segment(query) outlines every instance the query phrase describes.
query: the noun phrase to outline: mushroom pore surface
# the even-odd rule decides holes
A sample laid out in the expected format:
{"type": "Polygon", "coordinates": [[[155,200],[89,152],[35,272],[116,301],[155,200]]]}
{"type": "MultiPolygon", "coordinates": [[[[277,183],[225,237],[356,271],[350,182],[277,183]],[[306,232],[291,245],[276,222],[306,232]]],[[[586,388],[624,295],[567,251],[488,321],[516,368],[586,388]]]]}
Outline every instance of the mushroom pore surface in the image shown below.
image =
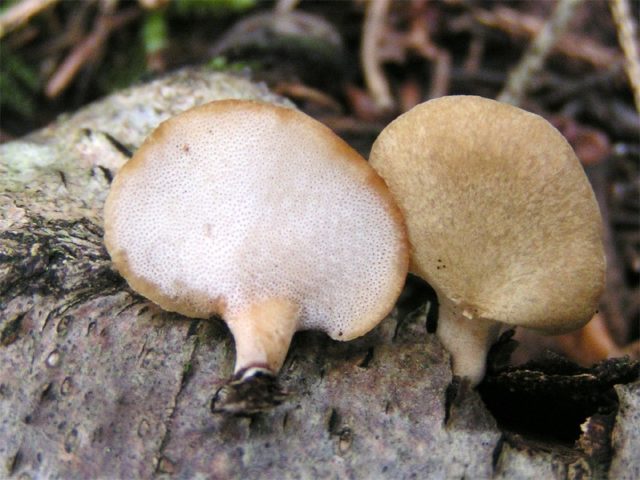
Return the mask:
{"type": "Polygon", "coordinates": [[[393,121],[380,135],[373,146],[370,162],[386,181],[405,215],[412,251],[411,269],[435,287],[441,302],[445,300],[460,318],[483,319],[534,328],[547,333],[558,333],[580,327],[593,316],[603,287],[605,266],[600,214],[593,192],[578,159],[564,137],[543,118],[512,106],[479,97],[452,96],[429,101],[416,107],[393,121]]]}
{"type": "Polygon", "coordinates": [[[296,306],[296,329],[319,329],[336,339],[347,340],[365,334],[390,311],[402,287],[409,262],[403,220],[383,181],[356,152],[319,122],[296,110],[250,101],[217,101],[188,111],[161,124],[115,178],[105,208],[105,240],[115,265],[133,288],[166,309],[194,317],[206,318],[216,314],[235,317],[254,306],[275,300],[296,306]]]}

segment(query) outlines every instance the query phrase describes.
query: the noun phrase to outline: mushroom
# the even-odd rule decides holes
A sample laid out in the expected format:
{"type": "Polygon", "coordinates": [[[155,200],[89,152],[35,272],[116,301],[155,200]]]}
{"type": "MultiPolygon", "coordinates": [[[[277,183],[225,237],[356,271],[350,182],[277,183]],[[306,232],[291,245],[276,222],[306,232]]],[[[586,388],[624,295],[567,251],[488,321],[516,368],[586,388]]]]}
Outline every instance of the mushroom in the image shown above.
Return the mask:
{"type": "Polygon", "coordinates": [[[284,362],[294,332],[304,329],[324,330],[331,338],[346,341],[366,334],[389,313],[401,291],[408,268],[408,244],[403,219],[384,182],[360,155],[322,124],[297,110],[254,101],[222,100],[194,108],[162,123],[116,176],[105,204],[105,242],[113,263],[132,288],[165,309],[198,319],[221,315],[235,339],[236,359],[231,392],[225,391],[222,411],[261,410],[261,402],[278,403],[273,385],[263,388],[272,398],[247,400],[246,382],[270,383],[284,362]]]}
{"type": "Polygon", "coordinates": [[[382,131],[372,147],[370,163],[386,181],[405,216],[412,250],[410,270],[425,280],[436,290],[439,304],[437,335],[451,355],[454,374],[469,378],[474,386],[484,377],[487,351],[498,335],[501,325],[517,325],[547,334],[563,333],[583,326],[594,315],[604,284],[605,264],[600,213],[594,194],[583,169],[570,146],[558,131],[541,117],[509,105],[476,96],[449,96],[425,102],[397,118],[382,131]]]}

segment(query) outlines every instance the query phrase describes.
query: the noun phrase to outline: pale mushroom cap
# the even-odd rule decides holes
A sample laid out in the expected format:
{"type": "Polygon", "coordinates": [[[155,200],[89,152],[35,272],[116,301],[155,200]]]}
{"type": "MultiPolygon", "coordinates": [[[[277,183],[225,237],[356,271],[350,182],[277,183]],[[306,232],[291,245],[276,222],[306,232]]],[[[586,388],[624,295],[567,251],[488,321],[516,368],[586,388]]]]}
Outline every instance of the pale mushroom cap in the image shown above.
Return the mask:
{"type": "Polygon", "coordinates": [[[563,136],[543,118],[506,104],[474,96],[450,96],[426,102],[405,113],[385,128],[373,146],[370,162],[386,181],[405,215],[412,251],[411,268],[456,305],[462,315],[468,318],[482,318],[556,333],[580,327],[593,316],[604,285],[605,266],[600,213],[591,187],[579,161],[563,136]]]}
{"type": "Polygon", "coordinates": [[[294,303],[300,310],[299,329],[322,329],[335,339],[346,340],[365,334],[389,312],[401,290],[408,266],[408,250],[403,220],[384,183],[364,159],[326,127],[299,111],[258,102],[232,100],[215,102],[188,111],[161,124],[115,178],[105,208],[105,242],[115,265],[133,288],[166,309],[194,317],[237,316],[251,306],[272,299],[294,303]]]}

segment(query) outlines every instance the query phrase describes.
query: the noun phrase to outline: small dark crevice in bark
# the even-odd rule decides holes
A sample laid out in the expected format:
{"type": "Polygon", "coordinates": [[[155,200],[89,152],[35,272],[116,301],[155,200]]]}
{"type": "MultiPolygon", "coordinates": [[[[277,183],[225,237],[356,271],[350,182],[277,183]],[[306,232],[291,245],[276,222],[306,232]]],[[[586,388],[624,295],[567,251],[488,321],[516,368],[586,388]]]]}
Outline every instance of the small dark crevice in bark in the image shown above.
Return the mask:
{"type": "Polygon", "coordinates": [[[495,474],[495,472],[498,466],[498,463],[504,446],[505,438],[502,434],[495,446],[492,455],[492,469],[495,474]]]}
{"type": "Polygon", "coordinates": [[[196,338],[193,344],[188,360],[183,367],[180,382],[180,386],[174,397],[171,411],[164,424],[164,434],[161,440],[156,457],[158,459],[154,473],[154,476],[164,473],[171,473],[177,463],[165,456],[165,450],[171,438],[171,432],[170,428],[173,421],[178,404],[183,391],[189,380],[193,375],[193,364],[198,343],[196,338]]]}
{"type": "Polygon", "coordinates": [[[103,131],[102,133],[106,136],[105,137],[115,149],[119,151],[123,155],[128,158],[130,158],[134,155],[131,149],[124,145],[124,143],[120,141],[112,135],[108,133],[103,131]]]}
{"type": "Polygon", "coordinates": [[[6,463],[6,469],[8,476],[12,475],[16,472],[20,465],[22,458],[22,453],[20,447],[13,455],[9,457],[6,463]]]}
{"type": "Polygon", "coordinates": [[[21,329],[22,321],[25,315],[25,312],[19,314],[15,317],[13,319],[9,320],[2,325],[0,323],[0,346],[7,346],[12,344],[19,338],[21,329]]]}
{"type": "Polygon", "coordinates": [[[340,425],[341,421],[340,415],[336,409],[332,408],[328,416],[327,425],[327,431],[332,435],[336,434],[340,425]]]}
{"type": "Polygon", "coordinates": [[[358,367],[365,369],[369,368],[370,364],[374,357],[374,347],[370,347],[362,360],[358,365],[358,367]]]}
{"type": "Polygon", "coordinates": [[[445,409],[444,424],[447,425],[451,416],[452,409],[458,400],[462,389],[463,384],[463,380],[458,376],[454,376],[451,382],[448,386],[445,392],[445,409]]]}

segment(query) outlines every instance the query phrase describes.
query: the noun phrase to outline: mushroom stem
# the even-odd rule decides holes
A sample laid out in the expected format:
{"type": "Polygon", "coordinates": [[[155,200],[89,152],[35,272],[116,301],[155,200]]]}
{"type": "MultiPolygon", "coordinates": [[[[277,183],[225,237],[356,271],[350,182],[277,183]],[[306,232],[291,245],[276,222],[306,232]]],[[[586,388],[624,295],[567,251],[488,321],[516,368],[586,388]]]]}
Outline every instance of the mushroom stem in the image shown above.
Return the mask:
{"type": "Polygon", "coordinates": [[[477,385],[484,378],[486,363],[486,356],[491,346],[497,340],[500,330],[500,323],[495,321],[474,316],[470,308],[466,308],[463,304],[457,304],[443,295],[438,294],[439,306],[438,324],[436,333],[442,344],[451,355],[452,369],[454,375],[468,378],[473,386],[477,385]]]}
{"type": "Polygon", "coordinates": [[[257,371],[266,371],[274,375],[279,371],[285,359],[293,335],[297,329],[300,311],[299,306],[285,299],[270,299],[254,303],[247,308],[227,317],[227,322],[235,340],[236,354],[236,361],[234,371],[234,377],[239,379],[251,376],[257,371]]]}

